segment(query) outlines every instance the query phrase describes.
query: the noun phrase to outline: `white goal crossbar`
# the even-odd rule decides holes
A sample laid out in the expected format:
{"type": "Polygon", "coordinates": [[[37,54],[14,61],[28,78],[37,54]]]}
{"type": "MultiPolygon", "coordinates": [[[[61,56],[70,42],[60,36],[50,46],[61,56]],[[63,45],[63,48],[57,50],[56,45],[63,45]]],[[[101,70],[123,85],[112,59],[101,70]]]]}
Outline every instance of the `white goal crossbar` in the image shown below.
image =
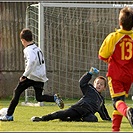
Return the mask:
{"type": "Polygon", "coordinates": [[[77,7],[90,8],[122,8],[127,6],[132,7],[133,7],[133,4],[93,4],[95,3],[91,4],[85,3],[86,4],[80,3],[44,3],[40,2],[39,4],[34,4],[30,6],[38,7],[40,3],[41,4],[42,4],[43,7],[71,7],[69,8],[73,7],[77,7]]]}

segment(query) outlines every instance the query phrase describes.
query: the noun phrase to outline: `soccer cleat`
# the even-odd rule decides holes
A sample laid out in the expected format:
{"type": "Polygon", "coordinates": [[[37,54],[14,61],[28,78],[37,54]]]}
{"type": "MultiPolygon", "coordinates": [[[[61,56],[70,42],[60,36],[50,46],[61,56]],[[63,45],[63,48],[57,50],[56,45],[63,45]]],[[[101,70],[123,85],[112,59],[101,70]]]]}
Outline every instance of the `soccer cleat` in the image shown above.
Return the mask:
{"type": "Polygon", "coordinates": [[[55,94],[54,97],[54,99],[56,103],[59,107],[61,109],[65,108],[64,107],[64,103],[60,96],[58,95],[60,94],[55,94]]]}
{"type": "Polygon", "coordinates": [[[2,121],[13,121],[13,116],[10,116],[6,115],[2,117],[1,120],[2,121]]]}
{"type": "Polygon", "coordinates": [[[34,116],[31,118],[31,121],[36,122],[42,121],[42,118],[34,116]]]}
{"type": "Polygon", "coordinates": [[[92,75],[100,73],[99,72],[99,70],[97,68],[91,67],[89,73],[92,75]]]}
{"type": "Polygon", "coordinates": [[[131,126],[133,127],[133,108],[128,108],[126,114],[126,116],[131,126]]]}

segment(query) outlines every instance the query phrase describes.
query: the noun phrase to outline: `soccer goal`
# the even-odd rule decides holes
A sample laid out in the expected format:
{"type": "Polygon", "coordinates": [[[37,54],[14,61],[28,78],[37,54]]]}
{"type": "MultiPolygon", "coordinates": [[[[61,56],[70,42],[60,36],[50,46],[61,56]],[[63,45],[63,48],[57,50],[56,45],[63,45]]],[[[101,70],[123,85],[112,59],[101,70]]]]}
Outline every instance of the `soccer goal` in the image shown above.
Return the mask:
{"type": "MultiPolygon", "coordinates": [[[[99,48],[102,42],[107,35],[111,32],[115,31],[115,28],[119,28],[118,21],[119,10],[125,6],[132,6],[132,2],[125,1],[111,2],[97,2],[93,2],[79,3],[80,2],[74,3],[45,3],[39,2],[41,3],[31,5],[27,7],[26,20],[26,26],[32,30],[34,34],[34,39],[37,44],[41,47],[43,51],[45,56],[47,75],[49,79],[47,85],[44,89],[45,93],[52,94],[59,92],[62,97],[67,98],[79,98],[82,94],[79,87],[79,79],[86,71],[90,71],[89,70],[92,65],[100,70],[100,75],[105,76],[107,69],[107,65],[98,59],[98,54],[99,48]]],[[[109,96],[108,88],[104,93],[105,97],[109,96]]]]}

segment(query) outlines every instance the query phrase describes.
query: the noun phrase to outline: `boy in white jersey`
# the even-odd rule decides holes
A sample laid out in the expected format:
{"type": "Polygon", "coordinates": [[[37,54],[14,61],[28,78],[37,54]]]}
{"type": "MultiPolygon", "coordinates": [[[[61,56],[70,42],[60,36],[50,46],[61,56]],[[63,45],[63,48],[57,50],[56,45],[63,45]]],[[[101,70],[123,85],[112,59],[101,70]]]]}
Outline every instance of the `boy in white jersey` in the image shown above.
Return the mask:
{"type": "Polygon", "coordinates": [[[62,99],[56,94],[53,96],[46,95],[42,95],[43,88],[44,84],[48,79],[46,76],[46,71],[45,62],[43,54],[41,50],[33,41],[33,37],[32,33],[28,28],[27,30],[26,28],[21,31],[20,36],[21,41],[24,47],[24,51],[25,65],[25,70],[21,77],[17,86],[14,90],[14,94],[9,106],[7,113],[1,120],[4,121],[13,121],[13,114],[17,105],[18,104],[21,93],[25,91],[28,87],[33,86],[33,87],[35,91],[36,100],[39,102],[45,101],[48,102],[56,102],[61,109],[64,108],[64,104],[62,99]]]}

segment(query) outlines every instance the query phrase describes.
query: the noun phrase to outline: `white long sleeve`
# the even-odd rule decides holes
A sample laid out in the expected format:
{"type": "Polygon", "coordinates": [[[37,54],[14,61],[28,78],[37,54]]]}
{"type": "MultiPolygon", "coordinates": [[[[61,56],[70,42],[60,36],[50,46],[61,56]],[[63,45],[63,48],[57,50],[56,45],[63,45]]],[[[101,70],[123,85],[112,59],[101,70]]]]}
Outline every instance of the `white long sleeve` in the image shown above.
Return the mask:
{"type": "Polygon", "coordinates": [[[42,52],[41,49],[34,44],[32,45],[27,46],[24,50],[25,66],[25,73],[24,71],[23,76],[25,76],[30,79],[36,81],[45,82],[49,79],[46,76],[46,69],[44,57],[42,52]]]}

